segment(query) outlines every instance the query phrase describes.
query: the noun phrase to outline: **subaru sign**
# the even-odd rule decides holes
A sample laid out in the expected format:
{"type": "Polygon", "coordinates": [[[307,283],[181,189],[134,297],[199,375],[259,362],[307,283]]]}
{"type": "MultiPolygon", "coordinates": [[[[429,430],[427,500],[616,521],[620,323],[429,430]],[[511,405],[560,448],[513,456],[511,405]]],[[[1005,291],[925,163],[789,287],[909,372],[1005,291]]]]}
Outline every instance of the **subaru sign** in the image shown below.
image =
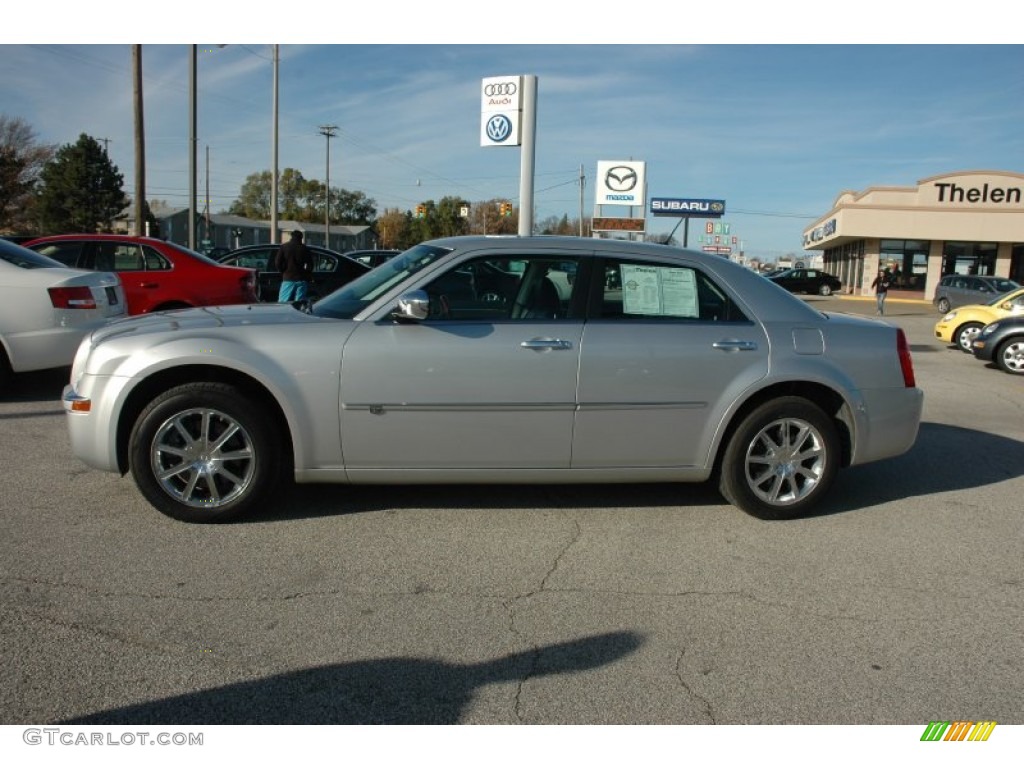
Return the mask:
{"type": "Polygon", "coordinates": [[[703,218],[719,218],[725,214],[725,200],[665,198],[651,198],[650,211],[653,216],[667,216],[680,217],[691,216],[703,218]]]}

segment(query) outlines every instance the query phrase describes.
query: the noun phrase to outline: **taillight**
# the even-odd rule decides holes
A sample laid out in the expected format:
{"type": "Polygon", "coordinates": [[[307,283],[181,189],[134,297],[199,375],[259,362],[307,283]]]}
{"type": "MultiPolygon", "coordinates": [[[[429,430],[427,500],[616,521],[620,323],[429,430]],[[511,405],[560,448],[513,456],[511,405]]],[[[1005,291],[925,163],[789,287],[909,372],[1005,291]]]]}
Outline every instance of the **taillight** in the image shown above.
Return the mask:
{"type": "Polygon", "coordinates": [[[97,309],[97,304],[90,288],[85,286],[76,287],[53,287],[48,289],[52,305],[57,309],[97,309]]]}
{"type": "Polygon", "coordinates": [[[909,345],[905,334],[902,329],[897,329],[897,349],[904,381],[905,387],[911,388],[916,386],[915,376],[913,366],[909,345]]]}

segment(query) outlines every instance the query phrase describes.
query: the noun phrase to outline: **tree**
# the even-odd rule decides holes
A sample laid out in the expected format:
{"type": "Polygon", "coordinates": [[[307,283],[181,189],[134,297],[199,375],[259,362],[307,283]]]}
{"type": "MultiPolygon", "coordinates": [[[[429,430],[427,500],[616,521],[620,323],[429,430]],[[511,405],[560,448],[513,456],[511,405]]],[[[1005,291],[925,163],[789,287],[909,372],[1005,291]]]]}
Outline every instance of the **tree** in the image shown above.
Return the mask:
{"type": "MultiPolygon", "coordinates": [[[[320,223],[324,221],[325,192],[323,183],[315,179],[307,179],[295,168],[286,168],[280,174],[278,184],[278,210],[282,218],[307,223],[320,223]]],[[[269,170],[249,175],[241,188],[239,196],[229,208],[229,213],[255,219],[269,219],[270,215],[272,178],[269,170]]],[[[372,225],[377,215],[376,202],[361,192],[331,187],[331,222],[337,224],[372,225]]]]}
{"type": "Polygon", "coordinates": [[[110,229],[110,221],[125,208],[128,201],[123,191],[123,176],[97,141],[83,132],[75,144],[66,145],[58,149],[53,159],[45,164],[40,175],[41,186],[37,199],[37,215],[40,227],[45,232],[92,232],[110,229]]]}
{"type": "Polygon", "coordinates": [[[396,209],[385,209],[383,214],[377,218],[375,225],[376,231],[382,248],[389,249],[404,249],[411,216],[396,209]]]}
{"type": "Polygon", "coordinates": [[[23,120],[0,115],[0,230],[18,231],[28,233],[33,227],[35,192],[42,168],[54,156],[55,146],[37,144],[33,129],[23,120]]]}

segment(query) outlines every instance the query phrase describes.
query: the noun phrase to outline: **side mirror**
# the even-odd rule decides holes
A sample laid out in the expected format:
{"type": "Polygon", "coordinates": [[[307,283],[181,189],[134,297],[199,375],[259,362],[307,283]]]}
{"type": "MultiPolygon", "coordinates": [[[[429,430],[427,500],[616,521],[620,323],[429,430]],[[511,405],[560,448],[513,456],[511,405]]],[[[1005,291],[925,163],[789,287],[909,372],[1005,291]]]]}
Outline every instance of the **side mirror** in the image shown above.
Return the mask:
{"type": "Polygon", "coordinates": [[[418,322],[428,318],[430,300],[428,294],[422,290],[414,290],[402,295],[392,315],[396,320],[418,322]]]}

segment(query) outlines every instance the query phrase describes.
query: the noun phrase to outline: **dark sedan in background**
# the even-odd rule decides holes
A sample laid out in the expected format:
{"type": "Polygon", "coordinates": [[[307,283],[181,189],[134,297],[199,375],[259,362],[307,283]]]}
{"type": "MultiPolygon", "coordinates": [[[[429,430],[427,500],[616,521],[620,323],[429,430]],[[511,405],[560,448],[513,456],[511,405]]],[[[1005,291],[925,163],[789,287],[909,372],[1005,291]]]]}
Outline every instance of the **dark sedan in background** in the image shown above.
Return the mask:
{"type": "MultiPolygon", "coordinates": [[[[370,266],[351,257],[319,246],[306,245],[313,254],[315,267],[313,281],[310,287],[310,299],[317,299],[327,295],[370,270],[370,266]]],[[[221,264],[252,268],[259,270],[260,297],[262,301],[276,302],[282,278],[274,263],[281,244],[266,244],[241,247],[219,258],[221,264]]]]}
{"type": "Polygon", "coordinates": [[[841,281],[833,275],[816,269],[794,268],[769,276],[768,279],[793,293],[803,293],[828,296],[840,289],[842,285],[841,281]]]}
{"type": "Polygon", "coordinates": [[[977,359],[994,363],[1002,370],[1011,374],[1024,375],[1024,317],[1019,316],[1000,319],[984,327],[972,341],[972,352],[977,359]]]}

